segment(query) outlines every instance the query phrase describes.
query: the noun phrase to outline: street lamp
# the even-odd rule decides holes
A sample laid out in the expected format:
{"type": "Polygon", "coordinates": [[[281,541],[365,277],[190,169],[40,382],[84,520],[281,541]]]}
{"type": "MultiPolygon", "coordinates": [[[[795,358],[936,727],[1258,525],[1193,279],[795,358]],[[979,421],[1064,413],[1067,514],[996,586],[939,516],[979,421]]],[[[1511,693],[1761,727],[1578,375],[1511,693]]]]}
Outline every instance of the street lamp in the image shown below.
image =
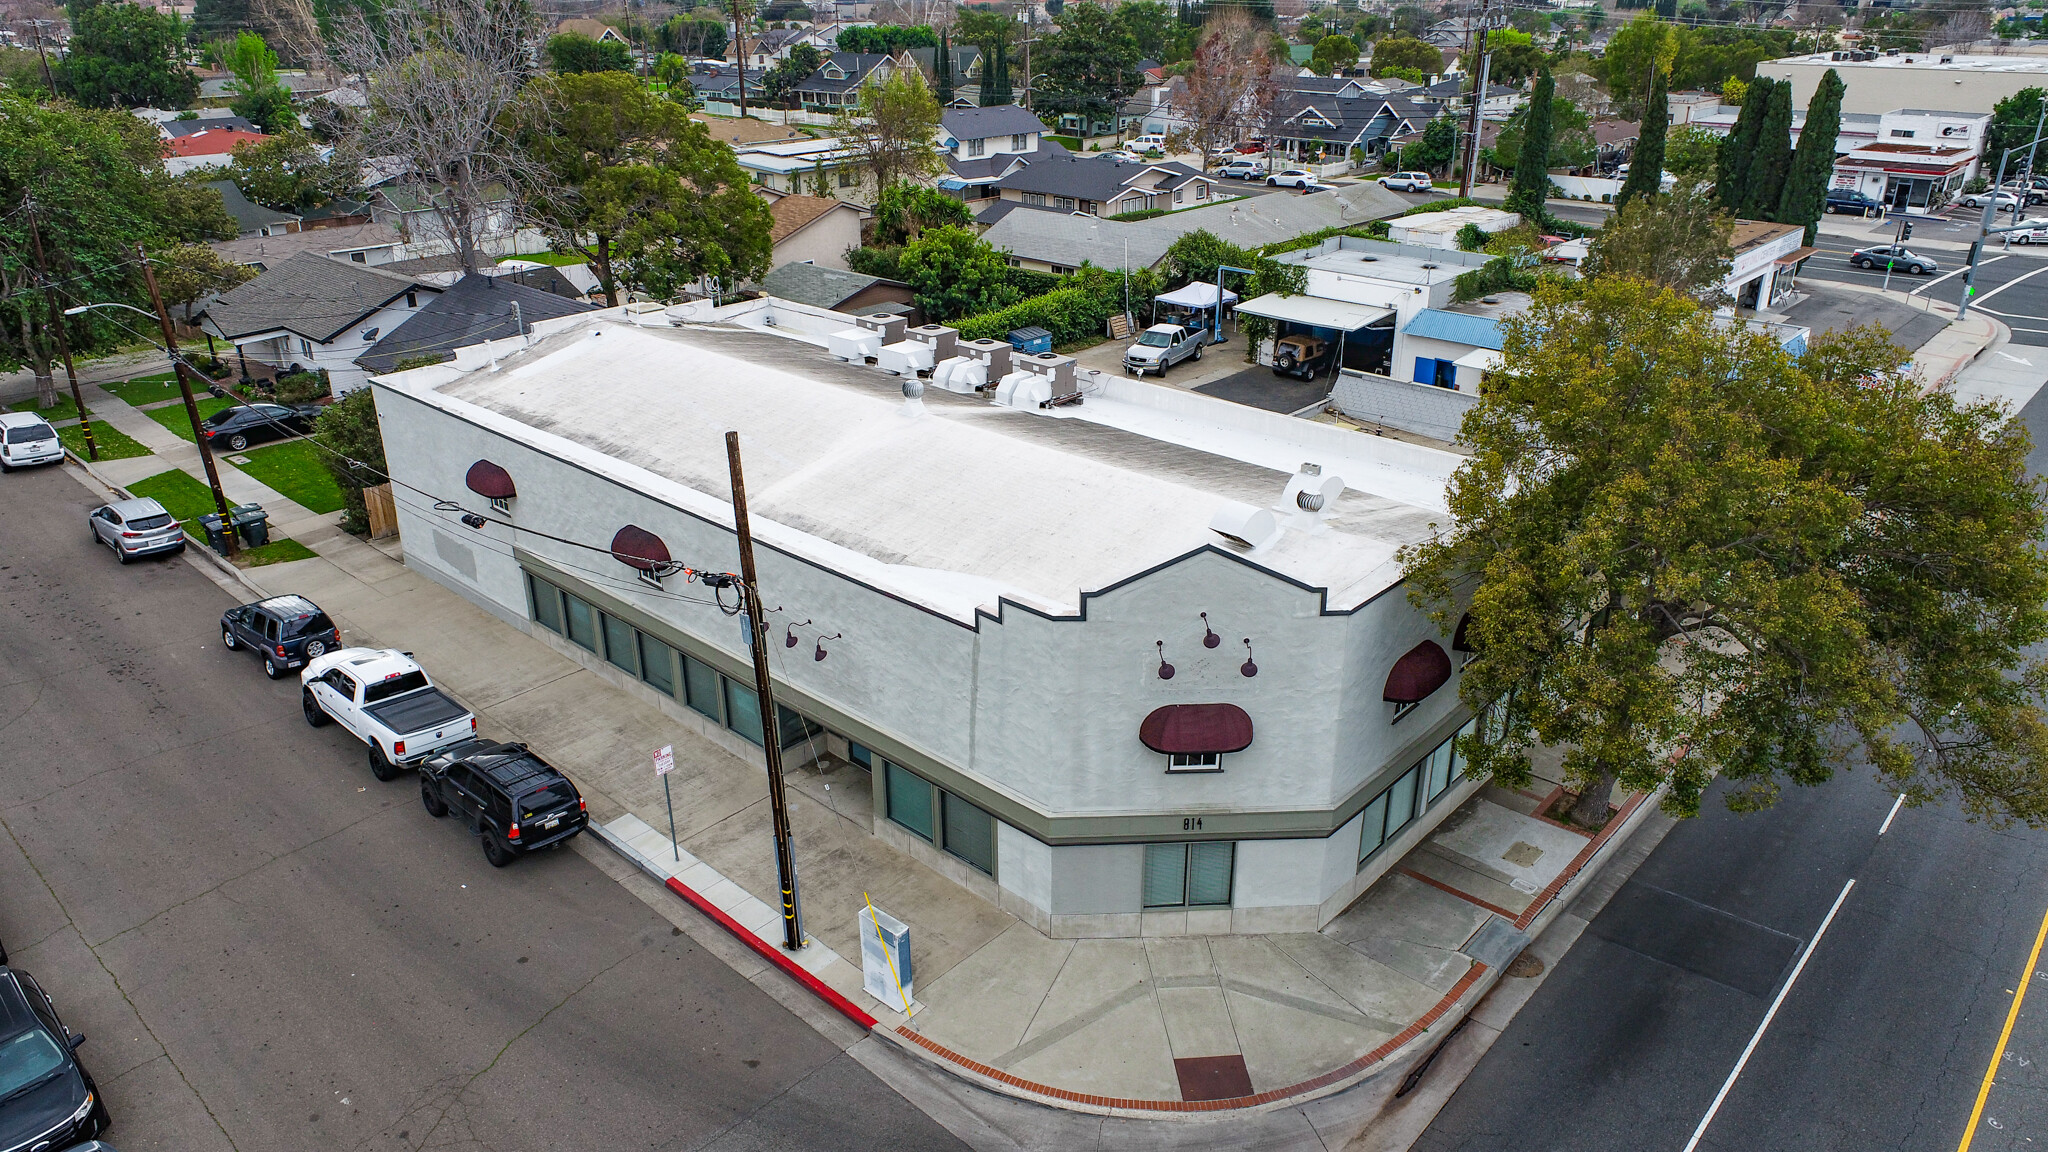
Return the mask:
{"type": "Polygon", "coordinates": [[[152,298],[159,308],[155,315],[123,303],[111,302],[80,305],[64,310],[67,317],[98,308],[115,308],[128,310],[159,321],[165,344],[193,431],[194,438],[222,525],[221,537],[226,543],[226,553],[232,557],[236,549],[233,533],[229,526],[232,518],[191,387],[187,367],[179,353],[169,317],[162,309],[154,278],[146,261],[142,265],[152,298]]]}

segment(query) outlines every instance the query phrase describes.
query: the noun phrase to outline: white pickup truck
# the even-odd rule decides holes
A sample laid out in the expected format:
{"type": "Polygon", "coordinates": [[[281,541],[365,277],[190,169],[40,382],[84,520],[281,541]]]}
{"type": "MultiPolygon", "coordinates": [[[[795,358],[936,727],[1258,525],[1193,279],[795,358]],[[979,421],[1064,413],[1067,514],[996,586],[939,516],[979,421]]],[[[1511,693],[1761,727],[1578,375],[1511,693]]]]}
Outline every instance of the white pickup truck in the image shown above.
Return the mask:
{"type": "Polygon", "coordinates": [[[313,659],[302,672],[302,707],[307,724],[318,728],[334,720],[366,744],[370,769],[380,782],[396,779],[402,766],[413,765],[433,752],[476,735],[474,714],[436,688],[409,654],[393,649],[347,648],[313,659]]]}

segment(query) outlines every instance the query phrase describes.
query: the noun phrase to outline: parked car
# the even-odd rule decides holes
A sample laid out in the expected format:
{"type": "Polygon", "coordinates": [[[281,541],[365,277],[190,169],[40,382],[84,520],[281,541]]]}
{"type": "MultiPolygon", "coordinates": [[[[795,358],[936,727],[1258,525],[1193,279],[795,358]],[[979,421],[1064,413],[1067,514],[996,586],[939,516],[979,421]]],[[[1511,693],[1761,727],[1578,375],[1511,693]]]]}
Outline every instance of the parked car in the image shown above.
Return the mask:
{"type": "Polygon", "coordinates": [[[393,649],[346,648],[309,660],[302,672],[302,710],[308,725],[318,728],[334,720],[367,746],[367,758],[374,776],[383,782],[396,779],[402,767],[416,764],[432,753],[473,737],[477,723],[469,710],[440,692],[409,654],[393,649]]]}
{"type": "Polygon", "coordinates": [[[1390,190],[1409,192],[1429,192],[1435,189],[1429,173],[1423,172],[1397,172],[1380,178],[1378,182],[1381,186],[1390,190]]]}
{"type": "Polygon", "coordinates": [[[321,406],[309,404],[289,406],[263,403],[237,405],[213,414],[202,421],[202,431],[211,446],[222,446],[240,452],[254,442],[306,434],[324,410],[321,406]]]}
{"type": "Polygon", "coordinates": [[[1216,173],[1222,177],[1248,180],[1257,179],[1266,173],[1266,165],[1263,160],[1240,157],[1225,162],[1216,173]]]}
{"type": "Polygon", "coordinates": [[[1125,352],[1124,363],[1127,371],[1141,377],[1150,371],[1163,377],[1168,368],[1185,360],[1200,360],[1207,335],[1205,331],[1171,323],[1162,323],[1149,326],[1125,352]]]}
{"type": "Polygon", "coordinates": [[[1313,381],[1334,356],[1335,346],[1328,341],[1308,333],[1298,333],[1283,337],[1276,341],[1272,364],[1275,374],[1291,376],[1307,381],[1313,381]]]}
{"type": "Polygon", "coordinates": [[[2033,218],[2021,222],[2025,229],[2021,231],[2016,231],[2009,234],[2014,242],[2027,245],[2048,243],[2048,219],[2040,218],[2033,218]]]}
{"type": "Polygon", "coordinates": [[[265,674],[273,680],[282,678],[288,671],[339,647],[339,631],[327,614],[307,598],[288,594],[232,608],[222,615],[222,645],[230,651],[246,648],[262,656],[265,674]]]}
{"type": "Polygon", "coordinates": [[[2028,183],[2015,180],[2009,180],[1997,188],[2000,193],[2009,194],[2023,201],[2025,206],[2031,206],[2040,202],[2048,196],[2043,190],[2028,183]]]}
{"type": "Polygon", "coordinates": [[[1262,140],[1253,139],[1241,142],[1234,146],[1233,151],[1242,154],[1260,154],[1266,152],[1266,146],[1262,140]]]}
{"type": "Polygon", "coordinates": [[[2008,210],[2021,205],[2018,197],[2007,191],[1971,193],[1962,196],[1960,202],[1963,206],[1971,208],[1982,208],[1988,203],[1994,203],[1997,210],[2008,210]]]}
{"type": "Polygon", "coordinates": [[[88,516],[94,541],[111,547],[123,565],[140,556],[183,551],[185,545],[185,537],[180,523],[154,498],[137,498],[101,505],[88,516]]]}
{"type": "Polygon", "coordinates": [[[64,459],[64,453],[56,431],[44,418],[33,413],[0,412],[0,472],[10,472],[18,467],[57,462],[64,459]]]}
{"type": "Polygon", "coordinates": [[[560,846],[588,827],[587,805],[573,783],[522,744],[470,740],[423,761],[420,770],[421,801],[427,812],[436,818],[457,814],[481,840],[486,859],[495,867],[505,867],[521,854],[560,846]]]}
{"type": "Polygon", "coordinates": [[[1824,204],[1824,212],[1867,216],[1873,214],[1882,215],[1886,206],[1880,201],[1856,189],[1833,189],[1828,192],[1824,204]]]}
{"type": "Polygon", "coordinates": [[[111,1117],[92,1076],[77,1059],[76,1052],[86,1041],[85,1034],[72,1032],[62,1022],[51,999],[26,971],[0,966],[0,1149],[61,1149],[95,1138],[111,1127],[111,1117]]]}
{"type": "Polygon", "coordinates": [[[1146,158],[1132,150],[1125,148],[1101,153],[1099,158],[1108,159],[1123,163],[1134,163],[1141,164],[1146,162],[1146,158]]]}
{"type": "Polygon", "coordinates": [[[1300,168],[1289,168],[1269,176],[1266,181],[1266,185],[1275,187],[1286,186],[1299,188],[1316,186],[1318,182],[1314,174],[1306,169],[1300,168]]]}
{"type": "Polygon", "coordinates": [[[1166,147],[1166,139],[1163,133],[1146,133],[1135,138],[1129,142],[1128,146],[1131,150],[1141,153],[1152,151],[1164,151],[1166,147]]]}
{"type": "Polygon", "coordinates": [[[1938,264],[1932,259],[1914,253],[1902,246],[1894,245],[1881,245],[1856,250],[1850,254],[1849,262],[1856,267],[1866,269],[1877,269],[1889,265],[1892,270],[1916,275],[1938,273],[1938,264]]]}

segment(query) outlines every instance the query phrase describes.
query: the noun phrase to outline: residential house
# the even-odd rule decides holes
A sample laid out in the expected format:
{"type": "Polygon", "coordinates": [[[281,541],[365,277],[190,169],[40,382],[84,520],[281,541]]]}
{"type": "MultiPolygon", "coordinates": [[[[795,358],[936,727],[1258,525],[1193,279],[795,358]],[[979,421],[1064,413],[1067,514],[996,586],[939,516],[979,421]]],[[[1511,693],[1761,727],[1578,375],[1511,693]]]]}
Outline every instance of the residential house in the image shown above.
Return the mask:
{"type": "MultiPolygon", "coordinates": [[[[952,76],[957,96],[973,96],[970,85],[978,82],[981,66],[981,54],[979,48],[955,42],[951,44],[953,60],[952,76]]],[[[928,83],[935,82],[938,48],[910,48],[907,53],[923,73],[928,83]]]]}
{"type": "MultiPolygon", "coordinates": [[[[321,74],[298,70],[279,70],[276,75],[277,82],[293,96],[302,98],[322,96],[334,90],[336,85],[321,74]]],[[[200,77],[199,95],[200,100],[229,100],[237,94],[235,77],[226,73],[200,77]]]]}
{"type": "Polygon", "coordinates": [[[239,145],[264,141],[271,138],[261,133],[229,129],[209,128],[167,140],[164,145],[165,171],[174,176],[198,170],[224,168],[231,162],[233,149],[239,145]]]}
{"type": "Polygon", "coordinates": [[[843,269],[847,267],[845,253],[861,244],[863,211],[843,200],[791,193],[771,195],[773,263],[778,266],[790,263],[806,263],[828,268],[843,269]]]}
{"type": "Polygon", "coordinates": [[[867,85],[884,82],[899,70],[917,67],[907,54],[859,53],[834,51],[813,73],[793,89],[792,95],[805,109],[832,111],[858,105],[861,89],[867,85]]]}
{"type": "Polygon", "coordinates": [[[766,70],[755,68],[741,69],[734,65],[699,61],[693,67],[688,79],[694,93],[714,115],[732,116],[736,111],[743,87],[745,99],[756,106],[767,98],[763,80],[766,70]]]}
{"type": "Polygon", "coordinates": [[[308,252],[296,255],[215,299],[206,309],[202,325],[210,335],[234,344],[245,371],[256,364],[280,371],[326,369],[336,397],[363,385],[368,374],[354,363],[358,356],[409,320],[441,290],[417,279],[308,252]]]}
{"type": "Polygon", "coordinates": [[[1439,20],[1429,26],[1420,39],[1432,46],[1449,53],[1461,53],[1474,43],[1476,37],[1483,34],[1487,21],[1482,17],[1461,16],[1439,20]]]}
{"type": "Polygon", "coordinates": [[[367,374],[379,374],[423,362],[452,360],[455,349],[530,332],[534,323],[592,310],[592,306],[561,295],[522,284],[509,277],[470,273],[414,310],[398,329],[386,333],[355,358],[355,365],[367,374]]]}
{"type": "MultiPolygon", "coordinates": [[[[441,210],[447,201],[447,190],[438,184],[413,181],[395,181],[376,188],[369,202],[372,221],[391,227],[418,254],[457,250],[459,243],[449,232],[441,210]]],[[[486,189],[487,202],[482,206],[483,218],[476,229],[479,248],[494,252],[506,252],[518,227],[514,202],[509,190],[500,185],[486,189]]]]}
{"type": "MultiPolygon", "coordinates": [[[[747,63],[748,68],[771,69],[788,58],[791,49],[800,43],[806,42],[807,29],[793,28],[769,29],[746,39],[747,63]]],[[[728,57],[733,49],[728,48],[728,57]]]]}
{"type": "Polygon", "coordinates": [[[555,35],[570,34],[582,35],[597,41],[628,44],[627,38],[615,27],[597,19],[579,17],[560,20],[554,30],[555,35]]]}
{"type": "Polygon", "coordinates": [[[228,214],[236,220],[240,238],[279,236],[300,231],[302,226],[302,218],[295,214],[280,212],[249,201],[236,184],[229,180],[209,181],[207,186],[219,192],[228,214]]]}
{"type": "Polygon", "coordinates": [[[1342,159],[1359,152],[1369,158],[1383,155],[1394,141],[1419,134],[1428,123],[1442,113],[1443,104],[1397,95],[1383,95],[1361,92],[1356,96],[1342,90],[1332,93],[1297,91],[1287,94],[1276,105],[1268,135],[1270,146],[1296,162],[1315,152],[1342,159]]]}
{"type": "Polygon", "coordinates": [[[1216,180],[1188,165],[1173,161],[1127,163],[1120,160],[1063,153],[1045,155],[1010,172],[994,184],[1001,198],[1040,208],[1105,217],[1141,210],[1191,207],[1207,203],[1215,193],[1216,180]]]}
{"type": "Polygon", "coordinates": [[[995,196],[997,183],[1026,163],[1067,154],[1064,147],[1046,140],[1045,127],[1034,114],[1013,104],[993,107],[949,108],[943,112],[938,145],[944,150],[949,176],[940,180],[940,186],[972,200],[995,196]]]}
{"type": "Polygon", "coordinates": [[[265,270],[304,254],[312,254],[336,260],[371,266],[389,264],[403,258],[405,245],[395,230],[388,225],[374,222],[318,228],[303,227],[299,231],[283,234],[247,236],[234,240],[213,242],[209,246],[226,261],[265,270]]]}
{"type": "Polygon", "coordinates": [[[827,195],[862,206],[870,205],[876,192],[870,173],[857,153],[832,136],[739,147],[735,159],[755,184],[778,193],[818,193],[821,183],[827,195]]]}
{"type": "Polygon", "coordinates": [[[912,289],[906,284],[875,276],[803,262],[789,262],[776,267],[761,282],[760,288],[770,296],[850,315],[879,311],[908,315],[916,311],[912,289]]]}
{"type": "Polygon", "coordinates": [[[371,204],[367,201],[336,197],[320,205],[303,210],[301,225],[306,230],[352,226],[372,222],[371,204]]]}
{"type": "Polygon", "coordinates": [[[227,130],[258,134],[262,131],[256,124],[236,115],[228,115],[212,118],[172,119],[158,121],[157,126],[162,137],[168,140],[174,140],[200,132],[212,130],[227,130]]]}

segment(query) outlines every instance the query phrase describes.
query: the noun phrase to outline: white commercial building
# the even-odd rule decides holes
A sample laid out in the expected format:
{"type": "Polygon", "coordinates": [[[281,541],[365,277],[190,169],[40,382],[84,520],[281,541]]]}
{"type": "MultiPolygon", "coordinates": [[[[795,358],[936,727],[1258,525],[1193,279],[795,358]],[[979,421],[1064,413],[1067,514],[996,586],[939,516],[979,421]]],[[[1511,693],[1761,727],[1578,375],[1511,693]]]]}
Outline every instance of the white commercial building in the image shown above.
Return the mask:
{"type": "Polygon", "coordinates": [[[1846,84],[1842,112],[1876,114],[1899,108],[1968,109],[1987,113],[1999,101],[2029,87],[2048,87],[2048,56],[1986,56],[1904,51],[1871,53],[1825,52],[1764,62],[1757,66],[1756,75],[1792,83],[1794,107],[1803,108],[1809,103],[1822,76],[1832,68],[1846,84]],[[1851,55],[1872,55],[1871,59],[1853,60],[1851,55]]]}
{"type": "Polygon", "coordinates": [[[1478,785],[1459,777],[1449,741],[1476,723],[1457,697],[1457,645],[1409,602],[1395,553],[1441,526],[1455,455],[1138,382],[1082,375],[1082,403],[1045,407],[1018,397],[1061,394],[1074,378],[1072,360],[1049,354],[1010,374],[1007,345],[955,343],[949,329],[888,331],[882,363],[915,363],[917,349],[987,356],[998,401],[940,388],[907,400],[906,380],[865,365],[853,318],[770,298],[719,308],[702,303],[635,315],[620,309],[537,325],[529,346],[514,340],[373,380],[408,563],[738,751],[762,735],[740,622],[713,603],[721,594],[678,572],[656,582],[639,569],[658,556],[713,573],[737,570],[723,433],[739,431],[772,643],[772,669],[785,732],[805,757],[823,748],[870,768],[877,835],[1056,937],[1313,930],[1335,916],[1478,785]],[[461,510],[489,513],[497,522],[467,528],[461,510]]]}

